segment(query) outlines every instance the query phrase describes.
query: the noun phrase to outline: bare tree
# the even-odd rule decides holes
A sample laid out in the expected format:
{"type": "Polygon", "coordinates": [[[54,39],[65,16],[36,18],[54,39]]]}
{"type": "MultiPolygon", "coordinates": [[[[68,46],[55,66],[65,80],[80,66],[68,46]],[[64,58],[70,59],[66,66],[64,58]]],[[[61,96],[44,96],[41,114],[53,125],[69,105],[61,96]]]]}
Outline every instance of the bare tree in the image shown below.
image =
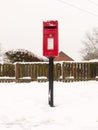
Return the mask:
{"type": "Polygon", "coordinates": [[[86,37],[85,38],[82,42],[84,45],[84,47],[81,52],[83,59],[84,60],[98,59],[98,28],[94,28],[91,33],[86,33],[86,37]]]}

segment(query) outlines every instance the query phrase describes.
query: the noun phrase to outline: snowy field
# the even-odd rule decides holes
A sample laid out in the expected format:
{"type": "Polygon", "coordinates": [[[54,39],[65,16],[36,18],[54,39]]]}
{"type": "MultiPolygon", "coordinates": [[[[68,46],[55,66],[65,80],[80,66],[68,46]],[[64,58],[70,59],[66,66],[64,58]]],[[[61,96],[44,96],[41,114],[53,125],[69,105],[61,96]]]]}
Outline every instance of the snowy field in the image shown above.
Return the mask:
{"type": "Polygon", "coordinates": [[[66,83],[58,82],[54,82],[54,103],[55,107],[50,107],[48,104],[48,82],[44,83],[30,82],[32,83],[0,83],[0,130],[58,130],[98,130],[98,81],[90,81],[86,82],[76,82],[66,83]]]}

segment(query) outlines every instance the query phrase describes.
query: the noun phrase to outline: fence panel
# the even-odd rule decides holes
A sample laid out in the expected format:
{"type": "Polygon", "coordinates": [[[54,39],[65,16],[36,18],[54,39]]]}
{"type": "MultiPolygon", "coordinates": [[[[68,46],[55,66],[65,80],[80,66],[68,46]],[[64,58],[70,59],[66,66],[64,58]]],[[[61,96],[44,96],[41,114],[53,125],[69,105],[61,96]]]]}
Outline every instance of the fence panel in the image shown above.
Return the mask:
{"type": "Polygon", "coordinates": [[[48,70],[48,64],[44,63],[40,63],[38,64],[37,65],[37,81],[40,82],[47,81],[48,79],[48,72],[49,68],[48,70]]]}
{"type": "Polygon", "coordinates": [[[62,75],[62,71],[61,64],[60,63],[56,63],[55,65],[54,63],[54,76],[53,76],[55,81],[58,81],[61,75],[62,75]]]}
{"type": "Polygon", "coordinates": [[[31,77],[32,81],[36,81],[37,79],[37,65],[35,64],[31,64],[31,77]]]}
{"type": "MultiPolygon", "coordinates": [[[[98,62],[64,62],[62,63],[54,63],[54,80],[57,81],[65,81],[63,82],[72,81],[80,81],[91,80],[95,80],[97,76],[98,79],[98,62]]],[[[8,64],[0,64],[0,82],[3,77],[14,77],[17,83],[18,82],[24,82],[37,81],[38,77],[46,77],[48,81],[48,76],[49,70],[48,63],[40,62],[42,63],[24,63],[8,64]]]]}
{"type": "Polygon", "coordinates": [[[15,77],[15,68],[14,64],[0,64],[0,76],[1,76],[4,77],[2,76],[9,77],[15,77]]]}
{"type": "Polygon", "coordinates": [[[63,67],[62,71],[63,69],[62,75],[63,73],[62,77],[63,75],[63,80],[66,81],[70,81],[68,80],[72,81],[70,80],[79,81],[92,80],[96,79],[95,78],[98,74],[98,62],[95,63],[91,62],[93,63],[87,62],[82,62],[84,63],[80,62],[81,63],[78,62],[74,63],[76,62],[71,63],[67,62],[63,62],[63,66],[61,67],[63,67]]]}

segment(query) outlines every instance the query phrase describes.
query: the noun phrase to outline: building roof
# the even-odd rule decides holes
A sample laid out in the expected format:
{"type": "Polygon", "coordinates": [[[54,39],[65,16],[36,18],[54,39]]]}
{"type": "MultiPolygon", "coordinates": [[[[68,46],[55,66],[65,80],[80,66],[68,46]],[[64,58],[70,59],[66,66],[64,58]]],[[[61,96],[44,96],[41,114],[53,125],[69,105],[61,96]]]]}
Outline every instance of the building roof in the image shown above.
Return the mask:
{"type": "Polygon", "coordinates": [[[61,51],[58,56],[54,58],[54,61],[75,61],[73,59],[63,52],[61,51]]]}

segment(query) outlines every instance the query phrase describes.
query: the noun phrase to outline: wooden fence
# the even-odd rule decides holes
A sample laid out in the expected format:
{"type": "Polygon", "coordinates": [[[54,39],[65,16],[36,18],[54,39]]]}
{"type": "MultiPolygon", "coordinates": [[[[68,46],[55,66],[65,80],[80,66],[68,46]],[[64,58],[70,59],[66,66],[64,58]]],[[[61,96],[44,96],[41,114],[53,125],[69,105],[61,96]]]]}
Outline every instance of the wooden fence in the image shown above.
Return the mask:
{"type": "MultiPolygon", "coordinates": [[[[12,81],[19,82],[23,82],[40,81],[48,81],[48,62],[46,63],[42,62],[40,63],[24,63],[6,64],[0,64],[0,82],[14,82],[12,81]]],[[[98,62],[63,62],[59,63],[54,63],[54,81],[61,81],[65,82],[72,81],[79,81],[94,80],[98,80],[98,62]]]]}

